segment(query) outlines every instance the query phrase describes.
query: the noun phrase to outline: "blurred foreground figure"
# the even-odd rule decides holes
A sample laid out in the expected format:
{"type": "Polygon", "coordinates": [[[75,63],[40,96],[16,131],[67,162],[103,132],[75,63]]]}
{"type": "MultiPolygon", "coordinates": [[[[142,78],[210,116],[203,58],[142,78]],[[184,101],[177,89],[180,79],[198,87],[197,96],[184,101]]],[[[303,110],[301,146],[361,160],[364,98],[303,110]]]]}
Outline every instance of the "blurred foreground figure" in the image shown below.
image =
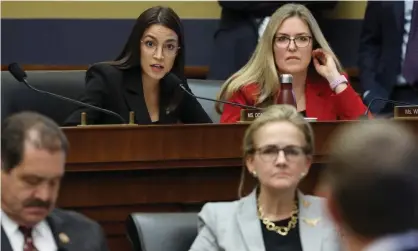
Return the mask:
{"type": "Polygon", "coordinates": [[[326,172],[330,187],[328,202],[328,208],[332,218],[340,230],[345,244],[350,251],[418,251],[418,141],[416,136],[399,122],[377,120],[352,124],[337,131],[330,145],[330,161],[326,172]]]}

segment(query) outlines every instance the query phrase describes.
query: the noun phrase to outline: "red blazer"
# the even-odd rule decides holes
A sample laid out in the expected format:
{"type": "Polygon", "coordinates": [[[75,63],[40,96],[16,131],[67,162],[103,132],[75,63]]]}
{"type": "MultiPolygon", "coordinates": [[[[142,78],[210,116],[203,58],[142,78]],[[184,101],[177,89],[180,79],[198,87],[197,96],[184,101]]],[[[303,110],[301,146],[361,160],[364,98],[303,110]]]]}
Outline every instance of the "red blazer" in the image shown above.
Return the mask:
{"type": "MultiPolygon", "coordinates": [[[[315,118],[319,121],[350,120],[358,119],[367,109],[360,97],[354,90],[349,83],[347,88],[343,92],[336,94],[330,89],[329,84],[324,78],[310,78],[308,77],[306,81],[305,97],[306,101],[306,116],[315,118]]],[[[251,83],[243,87],[238,91],[234,93],[228,101],[251,106],[255,106],[256,96],[259,86],[255,83],[251,83]]],[[[240,107],[224,104],[223,108],[223,112],[220,119],[220,123],[234,123],[240,120],[240,107]]]]}

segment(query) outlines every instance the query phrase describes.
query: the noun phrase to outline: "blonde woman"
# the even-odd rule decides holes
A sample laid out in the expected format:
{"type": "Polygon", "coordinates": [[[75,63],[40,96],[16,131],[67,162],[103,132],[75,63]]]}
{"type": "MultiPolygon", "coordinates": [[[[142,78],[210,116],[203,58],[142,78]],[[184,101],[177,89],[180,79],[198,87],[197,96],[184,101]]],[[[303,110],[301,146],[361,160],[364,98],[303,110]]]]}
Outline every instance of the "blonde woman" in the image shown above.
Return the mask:
{"type": "Polygon", "coordinates": [[[340,244],[336,230],[327,216],[325,210],[324,199],[317,197],[305,195],[297,189],[300,180],[307,175],[311,164],[314,147],[314,141],[312,129],[307,121],[297,111],[292,105],[272,105],[248,127],[243,140],[243,153],[245,166],[243,167],[239,194],[242,194],[243,184],[248,172],[258,180],[259,185],[248,195],[236,201],[230,202],[207,203],[199,214],[199,233],[189,251],[268,251],[272,250],[295,251],[340,251],[340,244]]]}
{"type": "MultiPolygon", "coordinates": [[[[315,117],[319,121],[340,119],[345,120],[356,119],[365,112],[366,108],[361,99],[350,85],[339,62],[322,33],[316,21],[309,10],[305,6],[297,4],[286,4],[277,10],[273,15],[249,62],[235,74],[228,79],[222,87],[218,96],[219,100],[226,100],[250,106],[265,107],[275,103],[280,90],[279,75],[284,73],[293,75],[293,89],[297,105],[297,110],[307,117],[315,117]]],[[[221,114],[221,123],[233,123],[239,120],[241,108],[225,104],[223,108],[219,102],[215,109],[221,114]]]]}

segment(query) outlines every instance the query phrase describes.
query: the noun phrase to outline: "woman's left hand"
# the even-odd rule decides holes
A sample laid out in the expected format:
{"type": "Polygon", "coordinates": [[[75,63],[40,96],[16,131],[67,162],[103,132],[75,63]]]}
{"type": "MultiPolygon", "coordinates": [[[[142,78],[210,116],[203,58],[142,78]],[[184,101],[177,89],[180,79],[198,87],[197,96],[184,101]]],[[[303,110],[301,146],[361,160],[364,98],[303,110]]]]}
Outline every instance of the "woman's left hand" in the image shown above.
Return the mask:
{"type": "Polygon", "coordinates": [[[328,80],[328,82],[331,82],[337,78],[341,75],[338,70],[335,62],[333,58],[330,53],[327,52],[322,49],[316,49],[312,51],[312,56],[314,65],[316,70],[320,75],[328,80]]]}

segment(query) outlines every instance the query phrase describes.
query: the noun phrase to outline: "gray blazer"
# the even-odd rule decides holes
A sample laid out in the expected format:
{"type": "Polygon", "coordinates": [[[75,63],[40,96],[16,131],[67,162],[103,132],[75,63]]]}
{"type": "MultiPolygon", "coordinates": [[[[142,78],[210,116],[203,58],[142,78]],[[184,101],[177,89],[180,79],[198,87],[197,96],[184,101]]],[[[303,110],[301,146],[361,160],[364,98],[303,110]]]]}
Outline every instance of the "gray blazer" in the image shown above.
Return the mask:
{"type": "MultiPolygon", "coordinates": [[[[265,249],[260,221],[257,215],[256,194],[255,189],[251,194],[239,200],[231,202],[206,203],[199,215],[199,233],[190,250],[192,251],[264,251],[265,249]]],[[[299,228],[301,239],[301,243],[304,251],[341,251],[338,233],[331,222],[326,215],[324,205],[324,199],[317,197],[304,195],[298,191],[299,205],[299,228]]]]}
{"type": "MultiPolygon", "coordinates": [[[[88,218],[76,212],[58,209],[54,209],[47,217],[46,219],[54,236],[55,241],[58,247],[58,251],[108,251],[108,249],[105,236],[99,224],[88,218]]],[[[1,227],[1,251],[13,251],[7,236],[1,227]]]]}

